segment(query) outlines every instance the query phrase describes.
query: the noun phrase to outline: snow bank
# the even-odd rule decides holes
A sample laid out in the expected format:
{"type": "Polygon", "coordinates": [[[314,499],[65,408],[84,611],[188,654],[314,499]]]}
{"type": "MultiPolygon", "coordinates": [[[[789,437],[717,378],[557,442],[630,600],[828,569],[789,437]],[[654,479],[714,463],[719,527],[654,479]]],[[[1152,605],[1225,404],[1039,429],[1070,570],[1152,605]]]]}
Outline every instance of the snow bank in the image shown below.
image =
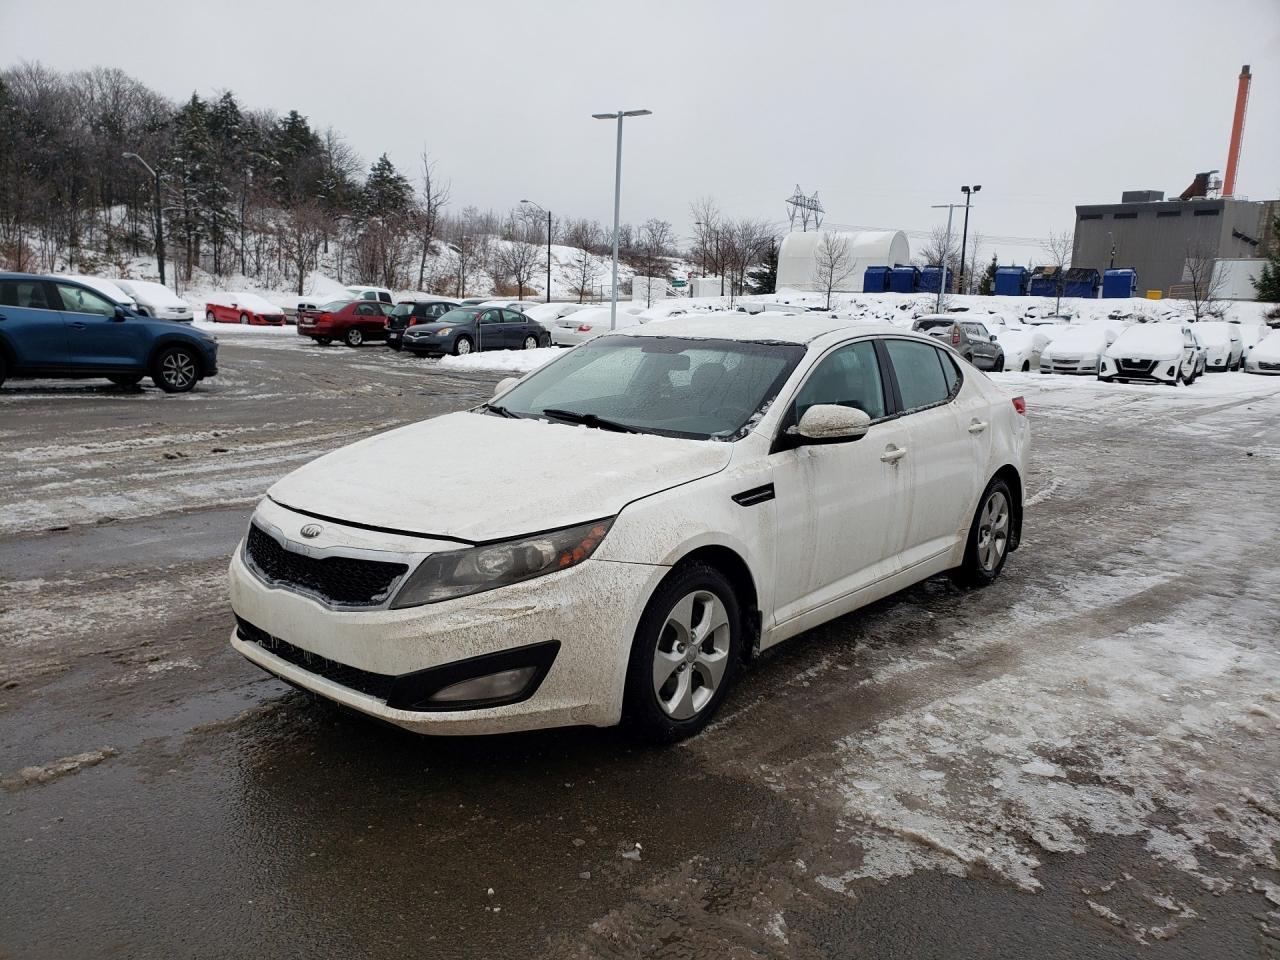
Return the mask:
{"type": "Polygon", "coordinates": [[[450,369],[476,372],[487,371],[523,374],[539,368],[565,352],[558,348],[539,348],[531,350],[511,350],[491,351],[460,356],[446,356],[439,361],[439,366],[450,369]]]}

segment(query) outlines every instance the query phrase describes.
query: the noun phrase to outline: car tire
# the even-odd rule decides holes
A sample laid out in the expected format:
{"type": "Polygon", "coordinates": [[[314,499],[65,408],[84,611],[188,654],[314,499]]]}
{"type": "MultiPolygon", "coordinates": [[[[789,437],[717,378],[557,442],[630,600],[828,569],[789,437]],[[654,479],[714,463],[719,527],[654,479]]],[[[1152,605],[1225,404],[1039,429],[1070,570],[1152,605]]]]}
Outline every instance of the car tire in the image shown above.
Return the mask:
{"type": "Polygon", "coordinates": [[[532,335],[528,335],[523,342],[523,349],[528,350],[538,348],[538,339],[532,335]]]}
{"type": "Polygon", "coordinates": [[[212,310],[206,310],[206,314],[205,316],[206,322],[213,323],[217,322],[215,314],[212,310]]]}
{"type": "Polygon", "coordinates": [[[313,338],[318,345],[323,346],[329,346],[332,342],[332,338],[328,337],[317,337],[313,338]]]}
{"type": "Polygon", "coordinates": [[[629,732],[648,742],[672,743],[699,733],[710,721],[737,677],[743,661],[744,625],[735,592],[727,577],[714,567],[696,562],[674,569],[655,590],[640,619],[632,645],[624,695],[623,722],[629,732]],[[691,643],[690,628],[705,631],[699,643],[691,643]]]}
{"type": "Polygon", "coordinates": [[[473,345],[471,338],[467,336],[459,336],[454,342],[453,347],[451,352],[455,355],[462,355],[471,354],[473,345]]]}
{"type": "Polygon", "coordinates": [[[1030,366],[1029,360],[1024,362],[1021,368],[1021,372],[1030,372],[1031,367],[1030,366]]]}
{"type": "Polygon", "coordinates": [[[1008,556],[1014,521],[1014,501],[1008,485],[1003,479],[994,478],[984,491],[970,526],[961,566],[951,572],[952,578],[959,585],[970,588],[986,587],[998,577],[1008,556]]]}
{"type": "Polygon", "coordinates": [[[357,348],[364,344],[365,339],[363,333],[358,327],[351,327],[346,332],[343,338],[348,347],[357,348]]]}
{"type": "Polygon", "coordinates": [[[992,372],[1003,372],[1005,365],[1005,357],[1003,353],[999,353],[996,357],[993,364],[992,372]]]}
{"type": "Polygon", "coordinates": [[[249,315],[245,313],[241,313],[239,316],[239,323],[242,325],[249,325],[251,321],[249,315]]]}
{"type": "Polygon", "coordinates": [[[140,374],[132,374],[128,375],[109,375],[107,378],[110,382],[118,386],[125,387],[133,387],[138,385],[144,377],[140,374]]]}
{"type": "Polygon", "coordinates": [[[1114,378],[1105,376],[1099,374],[1097,377],[1097,381],[1105,383],[1110,383],[1114,382],[1114,378]]]}
{"type": "Polygon", "coordinates": [[[151,374],[154,385],[167,393],[181,393],[190,391],[199,379],[199,360],[193,348],[179,345],[160,350],[153,361],[151,374]]]}

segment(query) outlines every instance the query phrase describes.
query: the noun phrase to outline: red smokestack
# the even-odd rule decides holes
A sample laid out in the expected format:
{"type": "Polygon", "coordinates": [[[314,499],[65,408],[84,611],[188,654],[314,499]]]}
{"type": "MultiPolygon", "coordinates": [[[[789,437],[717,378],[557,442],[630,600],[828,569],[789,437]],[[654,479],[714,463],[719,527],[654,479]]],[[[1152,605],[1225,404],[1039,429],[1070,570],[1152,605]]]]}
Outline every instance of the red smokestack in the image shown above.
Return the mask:
{"type": "Polygon", "coordinates": [[[1227,197],[1233,196],[1249,90],[1251,79],[1249,64],[1242,67],[1238,80],[1238,87],[1222,196],[1227,197]]]}

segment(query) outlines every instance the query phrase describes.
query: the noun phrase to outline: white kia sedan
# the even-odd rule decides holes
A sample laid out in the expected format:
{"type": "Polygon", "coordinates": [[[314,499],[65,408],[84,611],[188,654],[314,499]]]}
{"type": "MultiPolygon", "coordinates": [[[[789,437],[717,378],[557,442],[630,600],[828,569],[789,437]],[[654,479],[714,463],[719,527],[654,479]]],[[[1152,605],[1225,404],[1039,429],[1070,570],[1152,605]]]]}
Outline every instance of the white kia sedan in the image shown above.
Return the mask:
{"type": "Polygon", "coordinates": [[[665,742],[694,734],[709,721],[747,660],[771,646],[935,574],[950,572],[962,583],[981,586],[998,577],[1021,532],[1029,432],[1022,398],[1010,396],[945,346],[902,329],[811,317],[734,316],[679,318],[592,339],[517,381],[504,381],[491,402],[369,438],[320,458],[277,482],[257,508],[229,570],[235,649],[271,674],[360,711],[421,733],[486,733],[552,726],[628,724],[646,737],[665,742]],[[402,496],[429,475],[431,496],[402,496]]]}

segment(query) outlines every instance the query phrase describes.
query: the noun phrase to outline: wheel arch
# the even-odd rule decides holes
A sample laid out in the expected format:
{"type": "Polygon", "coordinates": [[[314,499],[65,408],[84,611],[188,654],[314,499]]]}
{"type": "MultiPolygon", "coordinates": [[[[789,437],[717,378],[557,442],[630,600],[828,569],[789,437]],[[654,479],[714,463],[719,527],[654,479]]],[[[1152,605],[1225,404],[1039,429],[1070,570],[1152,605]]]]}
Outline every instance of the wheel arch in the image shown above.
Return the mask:
{"type": "Polygon", "coordinates": [[[198,346],[186,338],[180,335],[173,334],[159,338],[152,346],[148,354],[145,366],[145,373],[150,374],[154,369],[155,363],[160,353],[171,346],[186,346],[192,351],[198,373],[198,378],[202,379],[205,375],[206,369],[206,364],[203,352],[198,346]]]}
{"type": "Polygon", "coordinates": [[[707,544],[695,548],[682,556],[671,568],[672,573],[692,565],[702,564],[716,569],[727,577],[734,589],[740,608],[743,612],[747,634],[743,649],[744,657],[751,658],[758,650],[761,634],[762,618],[760,608],[759,594],[754,576],[749,565],[743,557],[732,548],[721,544],[707,544]]]}
{"type": "Polygon", "coordinates": [[[1009,551],[1016,550],[1020,544],[1023,520],[1023,505],[1024,489],[1021,475],[1016,467],[1012,464],[1004,464],[992,475],[992,481],[999,479],[1004,481],[1009,487],[1012,497],[1012,519],[1009,542],[1009,551]]]}

